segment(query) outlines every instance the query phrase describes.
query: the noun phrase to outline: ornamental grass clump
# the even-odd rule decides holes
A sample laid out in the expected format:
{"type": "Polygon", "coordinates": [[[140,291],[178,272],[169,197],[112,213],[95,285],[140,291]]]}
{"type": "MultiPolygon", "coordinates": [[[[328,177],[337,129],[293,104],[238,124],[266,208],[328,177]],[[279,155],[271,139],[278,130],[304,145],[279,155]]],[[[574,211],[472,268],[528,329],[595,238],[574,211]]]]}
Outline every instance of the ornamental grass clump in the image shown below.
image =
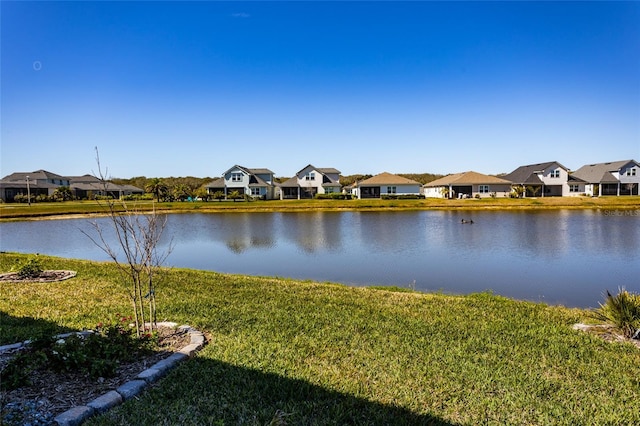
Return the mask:
{"type": "Polygon", "coordinates": [[[605,304],[601,303],[599,308],[593,311],[593,317],[598,320],[607,322],[613,325],[626,337],[636,338],[640,337],[640,294],[629,292],[622,287],[617,295],[613,295],[607,290],[605,304]]]}
{"type": "Polygon", "coordinates": [[[37,255],[30,255],[25,259],[16,263],[16,264],[12,269],[12,271],[17,273],[19,277],[24,279],[29,278],[36,278],[40,276],[43,272],[43,268],[41,263],[37,255]]]}

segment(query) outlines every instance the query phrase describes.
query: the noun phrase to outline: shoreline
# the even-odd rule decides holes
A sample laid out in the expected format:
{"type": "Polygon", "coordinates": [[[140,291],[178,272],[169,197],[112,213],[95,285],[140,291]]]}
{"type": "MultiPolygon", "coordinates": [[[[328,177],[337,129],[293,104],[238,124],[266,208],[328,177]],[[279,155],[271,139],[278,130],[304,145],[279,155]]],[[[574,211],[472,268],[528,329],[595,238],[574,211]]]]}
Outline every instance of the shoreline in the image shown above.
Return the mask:
{"type": "MultiPolygon", "coordinates": [[[[354,211],[409,211],[432,210],[469,210],[514,211],[567,210],[630,210],[638,212],[634,216],[640,216],[640,197],[635,196],[623,197],[558,197],[511,199],[472,199],[456,200],[434,199],[402,200],[382,200],[378,199],[362,200],[276,200],[249,202],[168,202],[164,203],[146,202],[129,202],[125,204],[116,202],[116,208],[121,212],[143,213],[153,211],[166,214],[199,213],[227,213],[232,212],[245,213],[303,212],[316,211],[331,212],[354,211]]],[[[0,204],[0,222],[31,220],[41,220],[103,217],[109,214],[104,203],[82,201],[77,202],[32,204],[30,207],[22,204],[0,204]]]]}

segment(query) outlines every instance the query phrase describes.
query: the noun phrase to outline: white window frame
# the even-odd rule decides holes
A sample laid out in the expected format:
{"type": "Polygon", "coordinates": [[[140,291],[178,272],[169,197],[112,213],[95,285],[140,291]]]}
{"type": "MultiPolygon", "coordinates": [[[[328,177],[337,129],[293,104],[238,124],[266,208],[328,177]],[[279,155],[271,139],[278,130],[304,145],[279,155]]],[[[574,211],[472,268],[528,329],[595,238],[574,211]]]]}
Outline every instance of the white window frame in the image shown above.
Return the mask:
{"type": "Polygon", "coordinates": [[[550,176],[552,178],[559,178],[560,176],[560,170],[558,169],[556,169],[551,171],[550,176]]]}
{"type": "Polygon", "coordinates": [[[629,170],[628,168],[626,175],[629,176],[636,176],[636,169],[634,168],[630,168],[629,170]]]}
{"type": "Polygon", "coordinates": [[[315,172],[310,172],[305,175],[305,180],[308,181],[315,181],[315,172]]]}
{"type": "Polygon", "coordinates": [[[490,186],[488,185],[479,185],[478,188],[478,192],[482,194],[488,194],[490,191],[490,186]]]}
{"type": "Polygon", "coordinates": [[[256,187],[251,187],[250,189],[252,197],[253,196],[259,196],[261,195],[261,191],[259,190],[262,188],[256,187]]]}
{"type": "Polygon", "coordinates": [[[243,175],[241,174],[243,173],[235,172],[231,174],[231,181],[234,182],[242,182],[243,175]]]}
{"type": "Polygon", "coordinates": [[[579,184],[569,184],[569,192],[581,192],[579,184]]]}
{"type": "Polygon", "coordinates": [[[396,194],[397,192],[397,187],[395,186],[387,186],[387,194],[391,195],[392,194],[396,194]]]}

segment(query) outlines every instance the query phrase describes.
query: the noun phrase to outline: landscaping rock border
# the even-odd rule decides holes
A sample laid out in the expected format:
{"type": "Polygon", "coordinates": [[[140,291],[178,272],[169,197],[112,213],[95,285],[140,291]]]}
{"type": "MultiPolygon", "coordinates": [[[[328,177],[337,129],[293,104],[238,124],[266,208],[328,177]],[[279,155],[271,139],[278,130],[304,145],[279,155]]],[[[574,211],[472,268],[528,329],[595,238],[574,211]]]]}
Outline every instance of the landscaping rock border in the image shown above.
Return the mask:
{"type": "MultiPolygon", "coordinates": [[[[131,398],[138,395],[150,385],[166,375],[169,371],[173,369],[181,362],[193,357],[205,344],[205,337],[203,333],[187,325],[177,326],[177,323],[169,322],[161,322],[156,325],[162,327],[177,328],[179,332],[186,333],[190,336],[189,344],[173,354],[139,373],[134,379],[122,385],[115,390],[109,391],[84,405],[74,407],[60,414],[53,419],[54,423],[60,426],[78,426],[94,415],[101,414],[131,398]]],[[[0,346],[0,352],[18,350],[31,342],[26,341],[8,345],[0,346]]],[[[75,333],[68,333],[57,337],[63,338],[75,333]]],[[[79,332],[81,334],[91,332],[79,332]]]]}

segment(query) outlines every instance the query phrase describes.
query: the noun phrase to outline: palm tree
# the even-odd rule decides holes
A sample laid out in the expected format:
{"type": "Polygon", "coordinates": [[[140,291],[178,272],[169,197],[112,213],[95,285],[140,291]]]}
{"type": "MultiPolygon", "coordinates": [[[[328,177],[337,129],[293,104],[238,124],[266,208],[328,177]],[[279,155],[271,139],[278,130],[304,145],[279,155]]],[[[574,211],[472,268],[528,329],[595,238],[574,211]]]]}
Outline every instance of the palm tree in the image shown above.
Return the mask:
{"type": "Polygon", "coordinates": [[[73,199],[73,193],[69,187],[67,186],[60,186],[54,191],[53,195],[54,199],[58,200],[67,201],[73,199]]]}
{"type": "Polygon", "coordinates": [[[151,178],[145,186],[145,191],[151,193],[155,194],[158,202],[160,202],[160,197],[166,193],[168,189],[167,185],[159,178],[151,178]]]}

